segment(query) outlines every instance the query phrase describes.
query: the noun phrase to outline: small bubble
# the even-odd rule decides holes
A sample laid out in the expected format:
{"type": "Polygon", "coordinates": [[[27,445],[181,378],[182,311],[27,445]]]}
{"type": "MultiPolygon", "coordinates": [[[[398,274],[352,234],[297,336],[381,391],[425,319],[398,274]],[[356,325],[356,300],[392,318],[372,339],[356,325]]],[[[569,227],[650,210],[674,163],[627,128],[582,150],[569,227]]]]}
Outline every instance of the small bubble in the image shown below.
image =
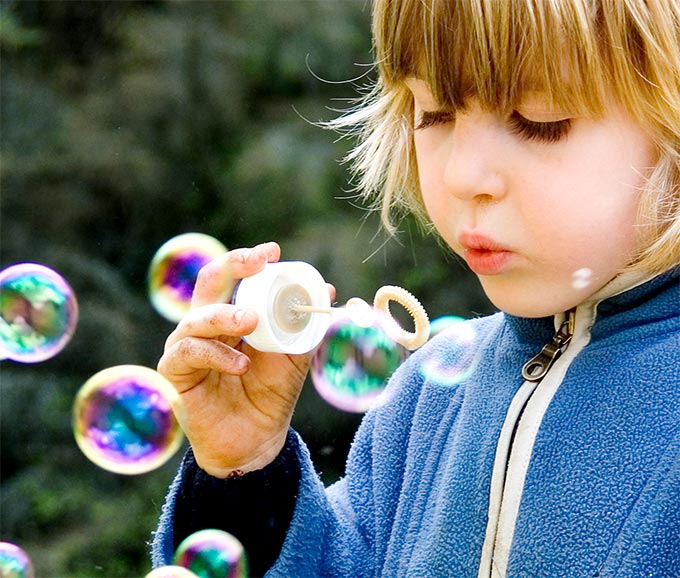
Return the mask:
{"type": "Polygon", "coordinates": [[[170,565],[157,568],[148,573],[144,578],[198,578],[196,574],[184,567],[175,565],[170,565]]]}
{"type": "Polygon", "coordinates": [[[465,318],[454,315],[444,315],[446,316],[441,316],[431,321],[430,326],[430,339],[435,336],[447,330],[451,327],[464,321],[465,321],[465,318]]]}
{"type": "Polygon", "coordinates": [[[200,269],[214,258],[226,252],[226,247],[213,237],[199,233],[187,233],[175,237],[169,240],[160,247],[153,258],[149,268],[148,277],[148,288],[149,298],[153,306],[160,315],[172,322],[178,322],[188,312],[195,285],[200,269]]]}
{"type": "Polygon", "coordinates": [[[573,288],[580,290],[581,289],[585,289],[592,283],[593,279],[593,271],[589,268],[581,268],[573,272],[572,279],[572,284],[573,288]]]}
{"type": "Polygon", "coordinates": [[[0,578],[34,578],[34,572],[31,561],[26,553],[20,548],[14,544],[7,542],[0,542],[0,578]]]}
{"type": "Polygon", "coordinates": [[[0,357],[26,363],[33,363],[46,360],[55,356],[67,345],[75,331],[78,318],[78,307],[74,292],[61,275],[49,268],[35,263],[22,263],[0,270],[0,357]]]}
{"type": "MultiPolygon", "coordinates": [[[[372,324],[365,326],[356,324],[346,312],[341,312],[331,325],[320,347],[313,358],[311,376],[312,381],[319,395],[327,402],[337,408],[348,412],[363,413],[379,402],[380,396],[386,387],[388,379],[409,353],[391,337],[385,328],[390,320],[379,311],[373,310],[372,324]]],[[[362,323],[366,322],[366,317],[362,317],[362,323]]]]}
{"type": "Polygon", "coordinates": [[[173,411],[180,411],[179,395],[172,385],[162,376],[149,368],[132,365],[123,365],[106,369],[94,375],[82,386],[76,397],[73,410],[74,434],[78,446],[91,461],[103,469],[116,473],[131,475],[146,473],[161,466],[176,453],[182,443],[183,435],[173,411]]]}
{"type": "Polygon", "coordinates": [[[361,298],[353,297],[348,300],[345,306],[346,312],[352,322],[361,327],[369,327],[375,324],[376,318],[376,312],[374,308],[361,298]]]}
{"type": "Polygon", "coordinates": [[[231,578],[247,578],[248,572],[248,564],[246,554],[242,545],[235,537],[224,531],[213,529],[205,529],[188,536],[178,547],[174,557],[175,564],[186,568],[201,578],[214,578],[218,577],[231,578]]]}
{"type": "Polygon", "coordinates": [[[458,321],[445,328],[446,336],[450,341],[450,347],[446,350],[455,353],[449,358],[442,355],[429,357],[422,362],[420,370],[423,377],[429,381],[442,386],[452,386],[462,382],[474,373],[479,363],[480,349],[476,343],[476,332],[471,323],[458,321]]]}

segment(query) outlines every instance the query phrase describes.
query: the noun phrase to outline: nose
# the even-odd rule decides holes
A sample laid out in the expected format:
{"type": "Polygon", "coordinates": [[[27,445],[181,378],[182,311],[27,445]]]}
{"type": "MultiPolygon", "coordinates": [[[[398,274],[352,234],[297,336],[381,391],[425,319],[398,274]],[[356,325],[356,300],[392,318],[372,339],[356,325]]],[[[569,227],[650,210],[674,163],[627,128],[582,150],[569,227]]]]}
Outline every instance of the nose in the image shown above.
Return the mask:
{"type": "Polygon", "coordinates": [[[449,192],[462,200],[480,202],[478,203],[497,201],[506,194],[506,181],[503,168],[507,160],[507,151],[503,150],[504,134],[497,118],[492,114],[476,108],[458,115],[451,132],[444,170],[444,182],[449,192]]]}

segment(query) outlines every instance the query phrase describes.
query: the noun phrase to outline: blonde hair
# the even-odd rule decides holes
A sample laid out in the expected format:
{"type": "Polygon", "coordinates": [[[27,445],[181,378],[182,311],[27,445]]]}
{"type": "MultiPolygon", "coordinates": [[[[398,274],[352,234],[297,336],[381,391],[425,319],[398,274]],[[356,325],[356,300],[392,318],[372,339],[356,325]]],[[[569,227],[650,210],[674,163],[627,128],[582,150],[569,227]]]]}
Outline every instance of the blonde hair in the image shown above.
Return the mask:
{"type": "Polygon", "coordinates": [[[374,49],[379,73],[378,79],[356,109],[329,124],[334,128],[345,129],[360,139],[348,158],[357,177],[357,189],[380,210],[383,224],[394,233],[394,213],[412,212],[427,225],[429,221],[420,196],[413,141],[413,99],[403,80],[417,76],[427,81],[437,101],[444,107],[459,108],[467,96],[473,93],[485,108],[507,110],[516,106],[526,86],[543,90],[558,107],[572,112],[603,113],[610,98],[617,100],[652,137],[659,149],[659,160],[641,194],[640,226],[644,228],[645,248],[630,267],[658,273],[680,263],[680,0],[375,0],[373,16],[374,49]]]}

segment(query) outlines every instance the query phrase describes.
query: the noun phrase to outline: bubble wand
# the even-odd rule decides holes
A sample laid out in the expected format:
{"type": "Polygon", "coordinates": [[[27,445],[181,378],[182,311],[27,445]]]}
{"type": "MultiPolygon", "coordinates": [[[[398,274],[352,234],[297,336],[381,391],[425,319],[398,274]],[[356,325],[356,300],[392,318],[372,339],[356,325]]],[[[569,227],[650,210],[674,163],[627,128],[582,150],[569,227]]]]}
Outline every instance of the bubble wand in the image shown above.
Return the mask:
{"type": "MultiPolygon", "coordinates": [[[[258,326],[252,333],[244,337],[245,341],[260,351],[300,354],[309,352],[321,342],[330,324],[333,315],[344,309],[357,325],[372,324],[373,308],[362,299],[353,296],[344,307],[331,307],[325,280],[314,267],[307,263],[296,261],[270,263],[259,273],[241,280],[236,287],[232,301],[237,306],[254,308],[259,316],[258,326]]],[[[383,286],[376,292],[373,307],[384,314],[388,322],[386,329],[390,336],[407,349],[413,350],[423,345],[429,338],[429,320],[425,310],[416,297],[403,288],[395,286],[383,286]],[[400,303],[413,319],[415,331],[409,332],[401,327],[389,309],[390,302],[400,303]]]]}

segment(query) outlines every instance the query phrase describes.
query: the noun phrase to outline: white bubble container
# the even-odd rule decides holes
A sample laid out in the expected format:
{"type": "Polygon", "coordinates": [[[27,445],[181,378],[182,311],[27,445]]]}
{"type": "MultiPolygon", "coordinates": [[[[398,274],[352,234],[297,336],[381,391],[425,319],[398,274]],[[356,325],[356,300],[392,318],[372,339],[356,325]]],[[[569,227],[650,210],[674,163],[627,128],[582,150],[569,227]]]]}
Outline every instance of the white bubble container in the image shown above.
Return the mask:
{"type": "Polygon", "coordinates": [[[257,274],[240,280],[233,294],[232,303],[238,307],[254,309],[259,317],[258,325],[252,333],[243,337],[244,341],[259,351],[292,354],[303,354],[312,350],[321,342],[327,331],[332,318],[328,313],[318,312],[296,312],[295,307],[299,305],[327,309],[331,306],[327,285],[321,274],[310,264],[300,261],[284,261],[269,264],[257,274]]]}

